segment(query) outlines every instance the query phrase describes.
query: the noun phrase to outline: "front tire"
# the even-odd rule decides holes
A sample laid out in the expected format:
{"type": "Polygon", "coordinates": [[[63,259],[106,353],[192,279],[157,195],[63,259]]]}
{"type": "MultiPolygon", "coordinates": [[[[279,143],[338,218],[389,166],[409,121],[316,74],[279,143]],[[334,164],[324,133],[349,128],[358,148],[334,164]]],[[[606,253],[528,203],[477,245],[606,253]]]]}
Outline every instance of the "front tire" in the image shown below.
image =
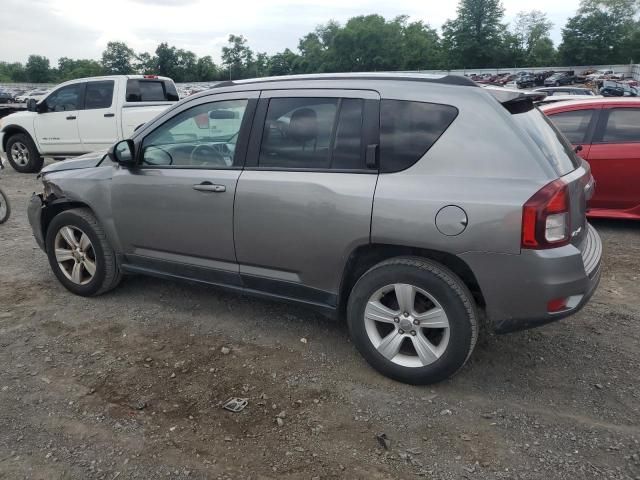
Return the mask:
{"type": "Polygon", "coordinates": [[[8,140],[6,146],[6,150],[8,161],[15,170],[21,173],[38,173],[42,168],[44,160],[40,155],[32,139],[27,134],[14,134],[8,140]]]}
{"type": "Polygon", "coordinates": [[[9,218],[11,214],[11,207],[7,196],[4,191],[0,188],[0,224],[5,223],[9,218]]]}
{"type": "Polygon", "coordinates": [[[50,265],[54,273],[63,286],[73,293],[82,296],[95,296],[106,292],[116,287],[120,281],[121,274],[116,261],[115,253],[110,245],[102,228],[91,211],[83,208],[65,210],[53,218],[47,230],[45,244],[50,265]]]}
{"type": "Polygon", "coordinates": [[[451,377],[466,363],[476,344],[478,333],[478,322],[473,297],[462,281],[446,267],[426,259],[414,257],[402,257],[385,261],[373,267],[358,280],[351,293],[347,308],[347,318],[352,339],[356,347],[368,362],[383,375],[409,384],[432,384],[451,377]]]}

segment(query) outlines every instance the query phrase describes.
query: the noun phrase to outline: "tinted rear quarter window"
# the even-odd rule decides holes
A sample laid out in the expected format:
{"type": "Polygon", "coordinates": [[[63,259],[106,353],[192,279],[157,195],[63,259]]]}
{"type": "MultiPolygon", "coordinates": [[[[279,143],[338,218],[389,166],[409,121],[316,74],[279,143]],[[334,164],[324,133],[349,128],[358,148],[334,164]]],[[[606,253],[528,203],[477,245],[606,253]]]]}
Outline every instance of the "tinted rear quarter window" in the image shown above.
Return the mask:
{"type": "Polygon", "coordinates": [[[172,82],[152,79],[131,79],[127,81],[126,102],[143,102],[166,101],[178,101],[179,99],[175,86],[172,82]]]}
{"type": "Polygon", "coordinates": [[[380,172],[396,172],[408,168],[417,162],[433,145],[446,130],[456,117],[459,111],[453,106],[429,103],[399,100],[382,100],[380,114],[381,118],[380,127],[380,172]]]}
{"type": "Polygon", "coordinates": [[[571,145],[549,119],[537,108],[533,108],[525,112],[511,115],[514,120],[535,143],[559,176],[562,176],[576,169],[580,164],[580,160],[575,153],[571,145]]]}

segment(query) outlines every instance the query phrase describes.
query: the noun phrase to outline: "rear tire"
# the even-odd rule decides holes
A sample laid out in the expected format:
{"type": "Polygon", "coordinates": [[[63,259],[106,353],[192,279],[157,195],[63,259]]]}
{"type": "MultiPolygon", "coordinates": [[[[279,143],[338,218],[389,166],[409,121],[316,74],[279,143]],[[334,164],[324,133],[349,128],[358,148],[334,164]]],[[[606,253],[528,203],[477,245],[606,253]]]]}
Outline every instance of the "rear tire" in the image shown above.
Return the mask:
{"type": "Polygon", "coordinates": [[[474,300],[468,289],[456,275],[444,266],[423,258],[411,257],[401,257],[385,261],[373,267],[361,277],[353,288],[347,305],[347,319],[353,343],[370,365],[384,375],[399,381],[411,384],[432,384],[453,376],[466,362],[474,349],[478,335],[478,323],[474,300]]]}
{"type": "Polygon", "coordinates": [[[9,218],[11,214],[11,207],[7,196],[4,191],[0,188],[0,224],[5,223],[9,218]]]}
{"type": "Polygon", "coordinates": [[[21,173],[38,173],[42,168],[44,160],[40,155],[33,141],[29,135],[23,134],[13,134],[8,140],[6,146],[6,152],[8,160],[12,167],[17,171],[21,173]]]}
{"type": "Polygon", "coordinates": [[[117,264],[115,252],[110,245],[102,228],[91,211],[85,208],[79,208],[64,211],[55,216],[48,227],[45,240],[46,250],[51,268],[56,276],[63,286],[73,293],[82,296],[96,296],[104,293],[116,287],[121,279],[121,273],[117,264]]]}

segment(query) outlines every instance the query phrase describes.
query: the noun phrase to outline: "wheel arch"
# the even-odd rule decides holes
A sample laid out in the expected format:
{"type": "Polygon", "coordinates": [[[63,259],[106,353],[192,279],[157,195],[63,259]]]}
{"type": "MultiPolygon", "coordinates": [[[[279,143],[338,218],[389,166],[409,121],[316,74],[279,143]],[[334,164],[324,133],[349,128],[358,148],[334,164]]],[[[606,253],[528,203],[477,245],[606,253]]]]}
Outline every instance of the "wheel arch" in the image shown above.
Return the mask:
{"type": "Polygon", "coordinates": [[[38,144],[32,134],[23,127],[16,125],[8,125],[4,127],[2,131],[4,135],[2,139],[2,151],[6,151],[6,146],[8,142],[11,137],[17,134],[24,134],[28,136],[34,144],[39,153],[39,148],[38,144]]]}
{"type": "Polygon", "coordinates": [[[345,312],[351,290],[359,278],[372,267],[381,262],[392,258],[406,256],[422,257],[436,262],[448,268],[459,277],[471,292],[478,308],[485,309],[485,300],[476,277],[468,264],[457,256],[447,252],[414,247],[375,243],[360,246],[354,249],[349,256],[344,268],[338,297],[338,316],[343,316],[345,312]]]}
{"type": "Polygon", "coordinates": [[[77,201],[72,201],[65,198],[60,198],[46,203],[46,207],[42,210],[41,223],[42,237],[46,239],[47,232],[51,221],[59,214],[65,211],[77,208],[85,208],[91,211],[95,216],[95,211],[87,204],[77,201]]]}

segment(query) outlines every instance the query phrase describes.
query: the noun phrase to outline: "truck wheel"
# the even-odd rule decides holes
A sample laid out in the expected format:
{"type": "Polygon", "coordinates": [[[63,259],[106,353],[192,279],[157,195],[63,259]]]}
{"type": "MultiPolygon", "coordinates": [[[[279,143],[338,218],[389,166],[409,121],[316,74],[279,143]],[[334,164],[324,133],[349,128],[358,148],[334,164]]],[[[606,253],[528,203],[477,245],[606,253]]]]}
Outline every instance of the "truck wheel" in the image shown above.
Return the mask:
{"type": "Polygon", "coordinates": [[[8,139],[6,146],[6,151],[9,162],[15,170],[21,173],[38,173],[42,168],[44,160],[40,155],[32,139],[27,134],[15,134],[8,139]]]}
{"type": "Polygon", "coordinates": [[[393,379],[412,384],[429,384],[441,381],[455,374],[467,361],[476,344],[478,333],[478,324],[474,301],[468,289],[456,275],[444,266],[423,258],[411,257],[401,257],[382,262],[372,268],[358,280],[351,293],[347,308],[347,318],[353,343],[369,363],[381,373],[393,379]]]}
{"type": "Polygon", "coordinates": [[[54,273],[63,286],[73,293],[83,296],[96,296],[115,288],[121,280],[121,272],[117,264],[115,253],[110,245],[102,228],[91,211],[85,208],[78,208],[61,212],[53,218],[47,230],[45,244],[50,265],[54,273]]]}

